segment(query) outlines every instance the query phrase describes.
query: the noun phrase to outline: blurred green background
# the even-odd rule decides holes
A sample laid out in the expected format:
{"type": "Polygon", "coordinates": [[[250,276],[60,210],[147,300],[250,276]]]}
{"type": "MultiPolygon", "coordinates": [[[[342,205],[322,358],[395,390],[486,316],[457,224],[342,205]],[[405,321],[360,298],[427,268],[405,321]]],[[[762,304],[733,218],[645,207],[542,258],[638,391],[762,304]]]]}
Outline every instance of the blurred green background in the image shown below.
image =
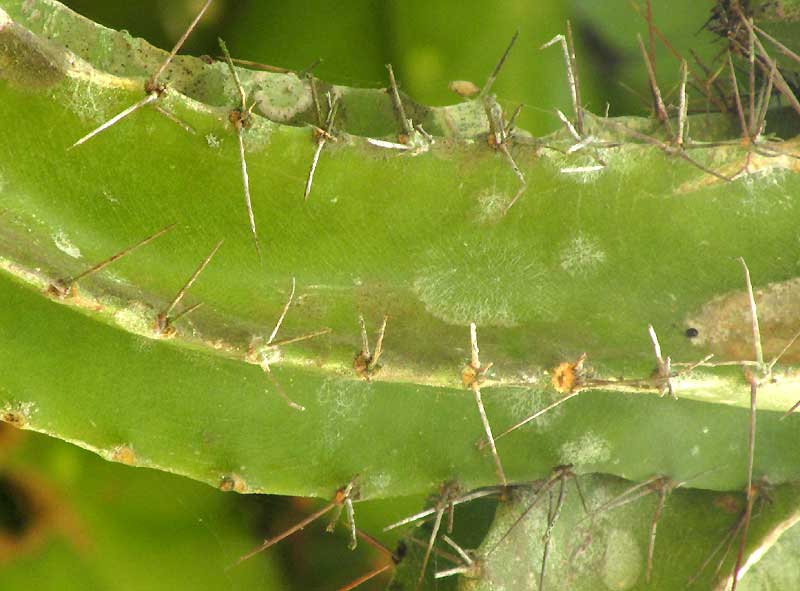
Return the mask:
{"type": "MultiPolygon", "coordinates": [[[[344,532],[326,536],[320,523],[241,566],[226,570],[245,551],[313,510],[319,503],[305,499],[245,496],[221,492],[180,477],[108,463],[90,453],[38,435],[18,432],[0,423],[0,577],[2,589],[85,590],[163,589],[172,591],[229,588],[267,591],[274,589],[333,590],[387,559],[364,544],[356,553],[347,552],[344,532]]],[[[216,37],[224,37],[234,57],[300,70],[322,57],[316,76],[336,83],[375,88],[386,86],[385,63],[393,63],[401,87],[418,101],[440,105],[459,101],[447,88],[451,80],[471,80],[481,86],[516,30],[520,39],[494,88],[509,109],[524,103],[520,126],[541,135],[559,127],[554,109],[571,110],[561,48],[537,49],[573,21],[585,107],[614,115],[647,113],[650,107],[636,34],[647,36],[646,23],[628,0],[521,0],[494,2],[483,0],[352,0],[345,2],[298,0],[292,2],[217,0],[184,49],[185,53],[217,55],[216,37]]],[[[109,27],[124,29],[163,48],[170,48],[202,4],[201,0],[73,0],[66,3],[79,12],[109,27]]],[[[719,40],[701,28],[713,5],[709,1],[654,2],[654,22],[682,55],[691,47],[707,62],[722,48],[719,40]]],[[[393,548],[397,535],[380,535],[381,527],[419,509],[425,499],[416,498],[358,504],[358,525],[393,548]]],[[[679,63],[659,42],[657,49],[658,77],[668,98],[676,84],[679,63]]],[[[383,589],[385,576],[362,589],[383,589]]]]}

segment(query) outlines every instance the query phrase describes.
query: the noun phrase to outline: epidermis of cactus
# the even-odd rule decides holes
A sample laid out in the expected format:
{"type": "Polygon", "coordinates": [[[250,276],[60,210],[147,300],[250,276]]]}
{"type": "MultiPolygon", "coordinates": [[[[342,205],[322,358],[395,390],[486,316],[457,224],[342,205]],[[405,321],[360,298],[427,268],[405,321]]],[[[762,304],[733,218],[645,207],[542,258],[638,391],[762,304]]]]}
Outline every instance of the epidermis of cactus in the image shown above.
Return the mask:
{"type": "MultiPolygon", "coordinates": [[[[89,60],[120,73],[143,72],[164,55],[142,43],[103,29],[47,2],[52,14],[9,2],[2,33],[4,52],[2,173],[4,278],[4,393],[6,410],[23,413],[24,424],[114,456],[116,449],[133,449],[135,462],[180,472],[214,484],[234,474],[246,490],[323,495],[360,473],[365,496],[412,493],[452,476],[473,486],[494,481],[490,458],[474,448],[482,433],[470,393],[460,388],[459,373],[469,355],[468,322],[477,322],[484,360],[496,363],[485,391],[490,419],[497,432],[554,399],[546,369],[586,352],[596,376],[647,378],[656,364],[645,326],[652,322],[673,361],[692,362],[713,351],[722,361],[753,358],[742,271],[735,257],[746,257],[759,292],[766,354],[776,354],[796,330],[797,285],[795,172],[791,140],[775,145],[779,156],[750,155],[737,144],[691,149],[692,158],[736,181],[726,182],[626,131],[656,129],[655,123],[587,118],[587,128],[599,139],[620,144],[563,154],[572,141],[562,135],[536,140],[524,135],[510,149],[527,179],[527,192],[505,213],[520,184],[506,160],[486,144],[484,107],[473,102],[442,109],[408,106],[426,120],[437,142],[414,154],[379,147],[343,128],[322,152],[309,200],[301,198],[316,141],[306,125],[281,125],[262,118],[244,132],[255,216],[265,260],[259,262],[247,222],[234,132],[226,117],[235,93],[224,66],[183,57],[175,85],[215,104],[204,104],[169,89],[161,103],[197,131],[193,135],[148,107],[75,149],[66,149],[94,126],[142,97],[140,80],[107,75],[59,44],[78,32],[98,35],[89,60]],[[286,347],[272,370],[285,389],[309,409],[303,414],[286,407],[260,369],[244,362],[252,338],[268,336],[285,303],[293,276],[299,289],[280,336],[291,337],[328,327],[330,335],[286,347]],[[178,325],[178,337],[167,343],[153,339],[153,322],[215,242],[226,241],[185,301],[205,305],[178,325]],[[79,296],[60,304],[40,294],[49,281],[68,277],[173,221],[179,227],[79,285],[79,296]],[[384,313],[390,315],[381,371],[370,384],[359,379],[350,365],[361,344],[356,316],[363,311],[372,340],[384,313]],[[25,25],[45,33],[53,41],[25,31],[25,25]],[[112,60],[117,45],[130,48],[112,60]]],[[[747,390],[739,369],[700,369],[675,381],[681,401],[657,399],[652,392],[587,392],[498,445],[513,479],[531,479],[558,462],[635,478],[665,472],[677,478],[726,463],[702,484],[716,488],[741,487],[744,472],[747,390]]],[[[790,352],[776,369],[777,382],[762,389],[756,469],[778,482],[797,476],[789,454],[795,420],[776,420],[797,399],[790,352]]],[[[390,139],[394,121],[390,100],[384,92],[340,89],[344,126],[390,139]]],[[[312,109],[299,77],[243,76],[264,111],[301,121],[312,109]]],[[[737,133],[732,123],[697,116],[690,119],[692,137],[716,139],[737,133]]]]}

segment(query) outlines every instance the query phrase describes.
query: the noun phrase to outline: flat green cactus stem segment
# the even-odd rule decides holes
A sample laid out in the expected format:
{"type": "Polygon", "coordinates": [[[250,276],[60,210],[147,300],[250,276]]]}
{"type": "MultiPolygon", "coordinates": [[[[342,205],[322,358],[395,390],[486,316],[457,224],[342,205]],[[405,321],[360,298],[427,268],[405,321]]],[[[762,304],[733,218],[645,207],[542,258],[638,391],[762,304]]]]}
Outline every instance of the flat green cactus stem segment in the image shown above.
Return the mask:
{"type": "MultiPolygon", "coordinates": [[[[125,333],[43,298],[24,286],[1,279],[0,335],[4,420],[76,443],[110,459],[180,473],[218,487],[234,483],[243,491],[326,497],[358,473],[364,499],[423,493],[439,482],[457,479],[464,490],[497,483],[489,455],[474,448],[482,430],[471,395],[466,390],[374,381],[369,383],[297,366],[274,367],[275,376],[308,410],[302,414],[284,405],[257,367],[125,333]]],[[[662,472],[680,480],[713,468],[693,485],[724,490],[744,486],[747,413],[744,409],[687,400],[673,401],[647,396],[592,392],[580,403],[566,404],[546,420],[498,443],[510,479],[526,481],[547,473],[554,464],[573,461],[580,471],[602,471],[640,479],[662,472]]],[[[778,421],[778,413],[761,412],[755,473],[779,482],[800,478],[794,455],[797,421],[778,421]]],[[[496,425],[508,425],[522,414],[549,401],[546,391],[490,388],[484,392],[488,413],[496,425]]]]}
{"type": "MultiPolygon", "coordinates": [[[[748,155],[737,141],[690,150],[691,158],[735,180],[727,183],[629,132],[661,134],[650,120],[587,118],[587,134],[616,143],[565,153],[576,142],[564,133],[538,140],[521,131],[509,147],[528,182],[528,191],[505,213],[520,184],[503,155],[487,146],[485,106],[474,101],[435,109],[407,102],[407,110],[437,141],[411,152],[377,147],[368,137],[397,142],[398,126],[389,96],[381,90],[331,89],[343,101],[333,141],[325,143],[308,202],[301,198],[317,141],[306,124],[316,118],[306,79],[240,71],[249,97],[259,100],[253,127],[244,131],[255,215],[265,258],[260,265],[247,224],[236,137],[227,115],[239,102],[225,66],[183,56],[165,77],[172,84],[160,103],[197,131],[194,136],[148,106],[73,151],[66,148],[96,126],[142,97],[142,83],[164,54],[142,42],[90,24],[52,1],[0,2],[0,123],[0,241],[3,257],[3,396],[12,420],[22,413],[26,425],[115,457],[117,449],[133,449],[136,460],[215,484],[233,473],[244,479],[246,490],[327,496],[358,472],[367,498],[425,491],[433,484],[456,476],[466,487],[495,482],[490,459],[473,448],[482,431],[471,395],[460,387],[460,371],[469,356],[468,322],[477,322],[483,362],[496,363],[484,393],[496,432],[553,400],[547,369],[587,351],[595,376],[648,378],[656,365],[646,326],[652,322],[673,362],[693,362],[713,351],[721,361],[754,358],[742,271],[735,257],[745,256],[756,284],[767,358],[777,353],[797,329],[800,263],[786,251],[797,240],[797,140],[774,144],[778,156],[748,155]],[[279,339],[329,328],[327,336],[285,347],[271,368],[289,394],[309,408],[303,415],[285,407],[259,368],[245,363],[252,339],[268,337],[288,297],[293,276],[298,290],[279,339]],[[184,299],[205,306],[178,323],[175,340],[154,340],[154,320],[217,241],[224,238],[223,247],[184,299]],[[71,276],[174,221],[179,227],[102,272],[79,282],[77,297],[56,303],[40,295],[50,282],[71,276]],[[381,371],[369,385],[356,379],[351,363],[360,346],[357,317],[361,310],[372,336],[385,312],[390,316],[381,371]],[[685,337],[687,327],[700,330],[695,339],[685,337]]],[[[586,392],[552,416],[500,442],[500,452],[513,478],[537,478],[561,460],[636,479],[664,472],[677,479],[724,462],[728,467],[703,481],[710,488],[742,487],[747,413],[748,393],[739,368],[701,369],[676,379],[680,403],[634,392],[586,392]]],[[[788,459],[794,419],[776,420],[796,399],[796,348],[776,368],[777,382],[762,389],[757,469],[778,483],[798,476],[788,459]]],[[[691,138],[738,140],[737,122],[702,116],[690,118],[691,138]]]]}
{"type": "MultiPolygon", "coordinates": [[[[568,481],[564,504],[552,532],[544,588],[552,590],[596,591],[610,589],[627,590],[723,589],[725,580],[729,582],[739,544],[736,537],[719,573],[714,572],[723,553],[718,554],[688,588],[688,582],[736,524],[744,505],[744,495],[719,494],[707,491],[676,489],[668,498],[658,523],[651,583],[646,583],[645,576],[651,521],[658,502],[657,495],[652,494],[626,505],[587,518],[573,481],[568,481]]],[[[548,494],[511,530],[512,525],[535,500],[534,492],[519,490],[511,502],[499,504],[494,524],[477,552],[477,572],[461,578],[459,589],[466,591],[537,588],[544,547],[542,539],[548,519],[548,494]]],[[[779,536],[800,519],[800,490],[794,484],[771,489],[771,501],[761,505],[751,521],[745,558],[758,556],[780,541],[779,536]]],[[[634,484],[606,476],[590,476],[579,480],[589,508],[596,508],[613,499],[634,484]]],[[[552,500],[554,509],[560,490],[556,484],[552,500]]],[[[768,585],[752,585],[750,589],[770,589],[768,585]]]]}
{"type": "Polygon", "coordinates": [[[2,571],[3,586],[7,589],[35,588],[42,591],[84,591],[88,589],[175,591],[193,591],[201,587],[221,588],[232,584],[242,588],[283,589],[286,583],[274,557],[267,556],[226,572],[239,553],[245,552],[260,541],[234,510],[234,499],[201,484],[171,475],[149,470],[132,470],[124,466],[108,463],[87,452],[41,436],[29,436],[14,449],[5,446],[0,470],[5,482],[18,483],[17,495],[24,490],[20,506],[34,511],[26,525],[36,532],[15,547],[12,535],[7,533],[2,571]]]}

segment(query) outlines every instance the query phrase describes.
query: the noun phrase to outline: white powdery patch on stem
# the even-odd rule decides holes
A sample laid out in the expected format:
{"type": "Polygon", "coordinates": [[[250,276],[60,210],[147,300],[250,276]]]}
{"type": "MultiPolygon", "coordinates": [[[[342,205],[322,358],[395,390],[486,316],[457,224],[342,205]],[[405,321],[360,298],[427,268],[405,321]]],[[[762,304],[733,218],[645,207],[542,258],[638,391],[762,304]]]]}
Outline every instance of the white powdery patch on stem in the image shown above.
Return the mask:
{"type": "Polygon", "coordinates": [[[81,258],[82,254],[79,248],[73,244],[69,238],[63,230],[59,230],[52,238],[54,243],[57,248],[69,256],[76,259],[81,258]]]}
{"type": "Polygon", "coordinates": [[[568,274],[573,277],[586,277],[594,273],[606,260],[606,252],[600,248],[598,241],[582,233],[580,233],[570,240],[562,249],[560,255],[560,267],[568,274]]]}
{"type": "Polygon", "coordinates": [[[560,449],[560,461],[565,464],[570,463],[578,466],[582,466],[606,462],[611,459],[611,449],[608,441],[598,436],[591,431],[587,431],[579,439],[570,441],[563,443],[560,449]]]}

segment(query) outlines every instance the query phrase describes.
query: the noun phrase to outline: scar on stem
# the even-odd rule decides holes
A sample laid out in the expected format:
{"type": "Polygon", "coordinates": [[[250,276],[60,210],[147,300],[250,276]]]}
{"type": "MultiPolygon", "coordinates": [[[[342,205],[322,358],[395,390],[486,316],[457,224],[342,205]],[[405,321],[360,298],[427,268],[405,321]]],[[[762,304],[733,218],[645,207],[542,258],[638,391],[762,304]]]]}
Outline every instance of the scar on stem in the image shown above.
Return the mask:
{"type": "Polygon", "coordinates": [[[269,354],[278,352],[281,346],[311,339],[329,333],[331,329],[323,329],[294,337],[276,341],[277,334],[292,304],[296,289],[296,281],[293,276],[290,293],[286,303],[266,343],[258,346],[251,345],[247,357],[254,357],[257,362],[272,383],[280,397],[284,399],[288,406],[300,411],[305,411],[305,407],[293,401],[286,393],[271,371],[271,364],[275,359],[269,354]]]}
{"type": "Polygon", "coordinates": [[[77,282],[84,278],[100,271],[114,262],[126,256],[142,246],[146,245],[169,231],[175,227],[178,223],[172,223],[153,234],[145,238],[139,242],[124,249],[75,276],[57,280],[49,285],[47,289],[47,293],[54,297],[62,299],[67,297],[74,296],[77,289],[77,282]]]}
{"type": "Polygon", "coordinates": [[[218,42],[227,62],[230,71],[240,96],[240,106],[229,113],[229,119],[237,135],[239,151],[241,173],[246,207],[248,215],[250,228],[257,253],[260,261],[263,261],[261,250],[258,238],[252,204],[248,171],[246,160],[244,137],[244,130],[251,128],[253,120],[252,112],[256,102],[247,107],[247,97],[225,42],[219,37],[218,42]]]}
{"type": "Polygon", "coordinates": [[[475,323],[470,323],[471,361],[462,369],[462,383],[466,388],[470,388],[473,392],[486,437],[489,444],[496,468],[496,472],[503,486],[507,486],[508,482],[498,453],[495,445],[495,441],[485,409],[482,401],[480,385],[485,380],[486,374],[493,364],[492,363],[482,366],[480,362],[477,338],[477,329],[475,323]]]}
{"type": "Polygon", "coordinates": [[[200,307],[202,303],[196,304],[185,309],[173,317],[171,315],[173,311],[183,298],[187,292],[210,262],[225,240],[220,240],[215,246],[209,254],[200,264],[192,275],[184,285],[178,292],[168,307],[163,311],[158,313],[156,320],[155,331],[156,335],[162,338],[172,338],[176,333],[176,329],[174,325],[180,318],[189,314],[200,307]]]}
{"type": "MultiPolygon", "coordinates": [[[[344,487],[339,489],[332,500],[320,509],[303,519],[280,534],[274,537],[265,539],[264,541],[249,552],[242,556],[232,565],[227,570],[239,565],[249,559],[295,533],[302,530],[308,525],[327,514],[333,510],[341,507],[348,503],[352,503],[353,498],[358,496],[358,492],[355,480],[353,480],[344,487]]],[[[351,527],[351,534],[356,531],[354,523],[351,527]]],[[[352,539],[349,545],[354,546],[352,539]]]]}
{"type": "Polygon", "coordinates": [[[333,98],[330,91],[326,92],[327,104],[327,114],[323,122],[321,105],[319,99],[314,76],[309,76],[310,83],[313,101],[315,106],[318,122],[318,126],[312,126],[314,137],[316,141],[316,147],[313,156],[304,192],[304,199],[308,200],[312,187],[315,173],[321,153],[327,141],[337,142],[337,138],[333,134],[333,129],[339,105],[338,96],[333,98]]]}
{"type": "MultiPolygon", "coordinates": [[[[167,90],[168,86],[159,80],[166,69],[175,57],[189,36],[196,27],[213,0],[207,0],[193,20],[177,42],[165,60],[151,77],[144,83],[144,91],[146,96],[110,119],[78,140],[67,149],[70,150],[86,142],[127,117],[139,109],[160,99],[167,90]]],[[[167,116],[174,121],[178,121],[174,115],[170,114],[167,116]]],[[[167,114],[162,107],[158,112],[167,114]]],[[[187,128],[186,124],[182,123],[182,127],[187,128]]]]}

